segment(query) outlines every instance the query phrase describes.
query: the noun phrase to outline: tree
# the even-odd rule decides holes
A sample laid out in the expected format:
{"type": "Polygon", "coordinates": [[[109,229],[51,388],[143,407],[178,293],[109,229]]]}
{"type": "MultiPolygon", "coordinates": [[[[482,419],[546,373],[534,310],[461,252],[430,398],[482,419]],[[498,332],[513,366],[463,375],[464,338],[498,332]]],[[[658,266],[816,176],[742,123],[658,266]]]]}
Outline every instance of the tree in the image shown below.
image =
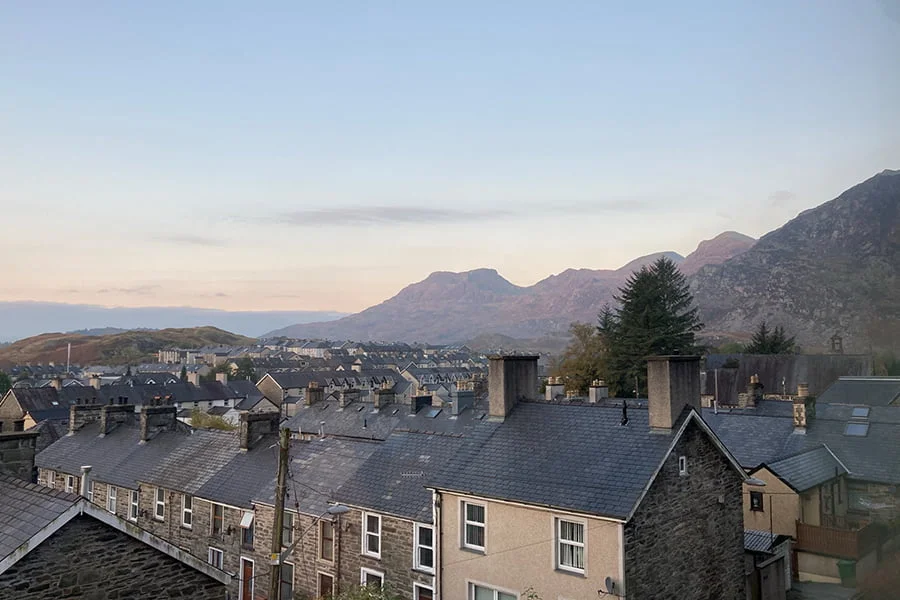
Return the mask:
{"type": "Polygon", "coordinates": [[[224,419],[223,417],[202,412],[199,408],[193,408],[191,415],[191,426],[195,428],[214,429],[228,431],[237,430],[237,426],[224,419]]]}
{"type": "Polygon", "coordinates": [[[11,379],[7,373],[0,371],[0,398],[12,387],[12,383],[11,379]]]}
{"type": "Polygon", "coordinates": [[[605,377],[605,351],[604,340],[596,328],[587,323],[576,322],[571,324],[569,332],[572,337],[571,341],[563,352],[557,365],[553,370],[554,375],[562,378],[566,388],[585,392],[593,380],[605,377]]]}
{"type": "Polygon", "coordinates": [[[180,381],[183,382],[187,382],[187,370],[185,365],[183,365],[181,369],[180,376],[180,381]]]}
{"type": "Polygon", "coordinates": [[[130,363],[127,367],[125,374],[125,376],[130,377],[132,374],[131,366],[130,363]]]}
{"type": "Polygon", "coordinates": [[[614,310],[606,308],[599,315],[598,331],[607,349],[607,381],[617,396],[628,396],[646,391],[646,358],[652,355],[691,354],[697,352],[695,334],[704,328],[686,279],[670,259],[663,257],[649,266],[644,266],[630,276],[615,298],[619,306],[614,310]]]}
{"type": "Polygon", "coordinates": [[[795,337],[788,338],[783,327],[777,326],[771,333],[765,321],[762,321],[759,327],[746,347],[745,352],[751,354],[790,354],[794,352],[795,346],[795,337]]]}
{"type": "Polygon", "coordinates": [[[244,380],[255,378],[256,374],[252,360],[248,357],[237,360],[237,368],[233,374],[234,378],[244,380]]]}

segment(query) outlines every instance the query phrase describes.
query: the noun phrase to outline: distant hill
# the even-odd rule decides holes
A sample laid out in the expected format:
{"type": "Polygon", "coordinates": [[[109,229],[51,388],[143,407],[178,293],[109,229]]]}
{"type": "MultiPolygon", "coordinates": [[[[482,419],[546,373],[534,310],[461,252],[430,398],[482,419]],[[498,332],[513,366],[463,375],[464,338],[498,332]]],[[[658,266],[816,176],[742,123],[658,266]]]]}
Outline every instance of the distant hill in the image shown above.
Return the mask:
{"type": "Polygon", "coordinates": [[[865,352],[872,348],[900,348],[900,171],[885,171],[849,189],[833,200],[802,213],[781,227],[764,236],[747,251],[720,264],[701,268],[692,279],[692,287],[708,332],[751,331],[762,320],[785,326],[805,349],[826,349],[834,332],[842,335],[845,351],[865,352]]]}
{"type": "Polygon", "coordinates": [[[710,240],[701,241],[697,249],[687,257],[679,266],[682,273],[686,275],[692,275],[705,266],[722,264],[724,262],[749,250],[757,242],[754,238],[732,231],[726,231],[710,240]]]}
{"type": "Polygon", "coordinates": [[[209,345],[244,345],[254,343],[255,339],[237,335],[211,326],[185,329],[166,329],[155,331],[133,331],[97,336],[68,333],[48,333],[20,340],[0,348],[0,365],[46,362],[66,363],[67,345],[71,342],[71,363],[84,365],[91,364],[121,365],[155,361],[157,350],[169,347],[182,347],[191,348],[209,345]]]}

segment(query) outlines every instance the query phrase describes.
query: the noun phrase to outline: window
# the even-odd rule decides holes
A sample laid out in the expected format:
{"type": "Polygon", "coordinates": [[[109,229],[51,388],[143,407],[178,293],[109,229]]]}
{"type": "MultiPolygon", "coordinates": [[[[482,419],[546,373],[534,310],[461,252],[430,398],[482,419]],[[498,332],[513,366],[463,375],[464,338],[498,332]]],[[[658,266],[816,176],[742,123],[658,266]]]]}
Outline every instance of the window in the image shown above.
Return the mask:
{"type": "Polygon", "coordinates": [[[413,600],[433,600],[434,596],[432,588],[422,585],[418,584],[414,584],[414,589],[413,600]]]}
{"type": "Polygon", "coordinates": [[[47,474],[47,486],[53,488],[51,487],[55,487],[55,483],[56,475],[55,471],[48,471],[47,474]]]}
{"type": "Polygon", "coordinates": [[[863,437],[867,435],[869,424],[865,422],[851,422],[846,425],[844,434],[848,436],[854,436],[863,437]]]}
{"type": "Polygon", "coordinates": [[[851,418],[854,419],[867,419],[869,414],[869,407],[855,407],[852,409],[851,418]]]}
{"type": "Polygon", "coordinates": [[[223,569],[224,559],[224,552],[221,550],[213,547],[209,547],[208,552],[208,563],[213,566],[219,569],[223,569]]]}
{"type": "Polygon", "coordinates": [[[361,585],[371,585],[379,587],[383,587],[384,583],[384,577],[383,573],[365,568],[361,568],[361,585]]]}
{"type": "Polygon", "coordinates": [[[557,518],[557,568],[578,573],[584,573],[585,563],[585,524],[581,522],[575,522],[557,518]]]}
{"type": "Polygon", "coordinates": [[[869,513],[870,501],[867,484],[863,483],[848,482],[847,490],[848,498],[848,510],[852,512],[861,513],[869,513]]]}
{"type": "Polygon", "coordinates": [[[284,515],[282,531],[282,543],[285,547],[289,546],[293,543],[294,533],[294,517],[293,513],[285,512],[284,515]]]}
{"type": "Polygon", "coordinates": [[[381,516],[377,515],[365,513],[363,515],[363,554],[375,557],[380,559],[381,516]]]}
{"type": "Polygon", "coordinates": [[[430,526],[415,524],[415,545],[414,568],[429,572],[433,572],[434,568],[434,551],[433,528],[430,526]]]}
{"type": "Polygon", "coordinates": [[[320,523],[320,537],[319,558],[330,562],[334,560],[334,523],[327,520],[322,520],[320,523]]]}
{"type": "Polygon", "coordinates": [[[758,511],[760,512],[764,511],[764,500],[763,493],[759,491],[750,491],[750,507],[751,511],[758,511]]]}
{"type": "Polygon", "coordinates": [[[66,478],[65,491],[71,493],[74,491],[75,484],[75,480],[74,476],[68,475],[66,478]]]}
{"type": "Polygon", "coordinates": [[[463,547],[484,551],[485,547],[485,505],[463,502],[464,521],[463,542],[463,547]]]}
{"type": "Polygon", "coordinates": [[[182,526],[189,528],[192,528],[192,496],[188,495],[182,495],[182,526]]]}
{"type": "Polygon", "coordinates": [[[155,507],[154,518],[158,520],[164,520],[165,516],[165,494],[164,490],[160,488],[156,488],[155,493],[155,507]]]}
{"type": "Polygon", "coordinates": [[[13,431],[17,432],[21,432],[24,431],[24,420],[17,420],[19,421],[14,421],[13,427],[13,431]]]}
{"type": "Polygon", "coordinates": [[[518,600],[518,595],[517,594],[505,592],[484,586],[470,583],[469,586],[469,600],[518,600]]]}
{"type": "Polygon", "coordinates": [[[331,575],[323,573],[318,573],[318,586],[317,593],[319,598],[328,598],[332,596],[334,591],[334,579],[331,575]]]}
{"type": "Polygon", "coordinates": [[[241,536],[241,543],[244,548],[253,548],[254,528],[254,512],[245,512],[242,517],[241,524],[242,533],[241,536]]]}
{"type": "Polygon", "coordinates": [[[678,461],[679,475],[684,476],[688,474],[687,465],[687,456],[679,456],[678,461]]]}
{"type": "Polygon", "coordinates": [[[281,587],[280,598],[285,600],[293,598],[294,565],[285,561],[281,568],[281,587]]]}
{"type": "Polygon", "coordinates": [[[93,502],[94,498],[94,484],[93,480],[89,480],[87,484],[87,497],[90,502],[93,502]]]}
{"type": "Polygon", "coordinates": [[[109,485],[107,489],[108,489],[107,500],[107,510],[114,514],[116,513],[117,487],[109,485]]]}
{"type": "Polygon", "coordinates": [[[130,491],[130,500],[128,518],[132,521],[138,521],[139,499],[139,495],[138,491],[130,491]]]}
{"type": "Polygon", "coordinates": [[[219,535],[223,532],[224,510],[224,506],[217,504],[211,504],[211,535],[219,535]]]}

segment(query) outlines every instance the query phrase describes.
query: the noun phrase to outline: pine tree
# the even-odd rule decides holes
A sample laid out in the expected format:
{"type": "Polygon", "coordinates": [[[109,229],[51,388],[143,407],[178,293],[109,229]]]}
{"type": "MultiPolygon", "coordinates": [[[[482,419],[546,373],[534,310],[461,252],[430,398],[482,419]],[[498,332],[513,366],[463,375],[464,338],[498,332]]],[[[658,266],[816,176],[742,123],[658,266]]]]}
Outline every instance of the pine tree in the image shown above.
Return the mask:
{"type": "Polygon", "coordinates": [[[183,365],[181,370],[180,377],[180,381],[183,382],[187,382],[187,370],[185,365],[183,365]]]}
{"type": "Polygon", "coordinates": [[[784,328],[778,325],[771,333],[765,321],[762,322],[744,351],[749,354],[788,354],[793,353],[795,346],[795,337],[792,336],[788,338],[784,328]]]}

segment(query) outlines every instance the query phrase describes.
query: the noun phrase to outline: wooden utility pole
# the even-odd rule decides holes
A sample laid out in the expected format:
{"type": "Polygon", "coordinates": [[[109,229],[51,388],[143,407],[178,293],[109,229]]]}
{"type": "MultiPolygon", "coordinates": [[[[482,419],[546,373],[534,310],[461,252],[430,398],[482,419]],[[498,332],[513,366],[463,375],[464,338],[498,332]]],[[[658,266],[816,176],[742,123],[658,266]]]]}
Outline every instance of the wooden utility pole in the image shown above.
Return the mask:
{"type": "Polygon", "coordinates": [[[269,600],[280,600],[281,580],[281,554],[283,546],[283,536],[284,508],[289,455],[290,431],[287,427],[280,430],[279,447],[279,457],[275,493],[275,510],[270,561],[270,577],[269,600]]]}

